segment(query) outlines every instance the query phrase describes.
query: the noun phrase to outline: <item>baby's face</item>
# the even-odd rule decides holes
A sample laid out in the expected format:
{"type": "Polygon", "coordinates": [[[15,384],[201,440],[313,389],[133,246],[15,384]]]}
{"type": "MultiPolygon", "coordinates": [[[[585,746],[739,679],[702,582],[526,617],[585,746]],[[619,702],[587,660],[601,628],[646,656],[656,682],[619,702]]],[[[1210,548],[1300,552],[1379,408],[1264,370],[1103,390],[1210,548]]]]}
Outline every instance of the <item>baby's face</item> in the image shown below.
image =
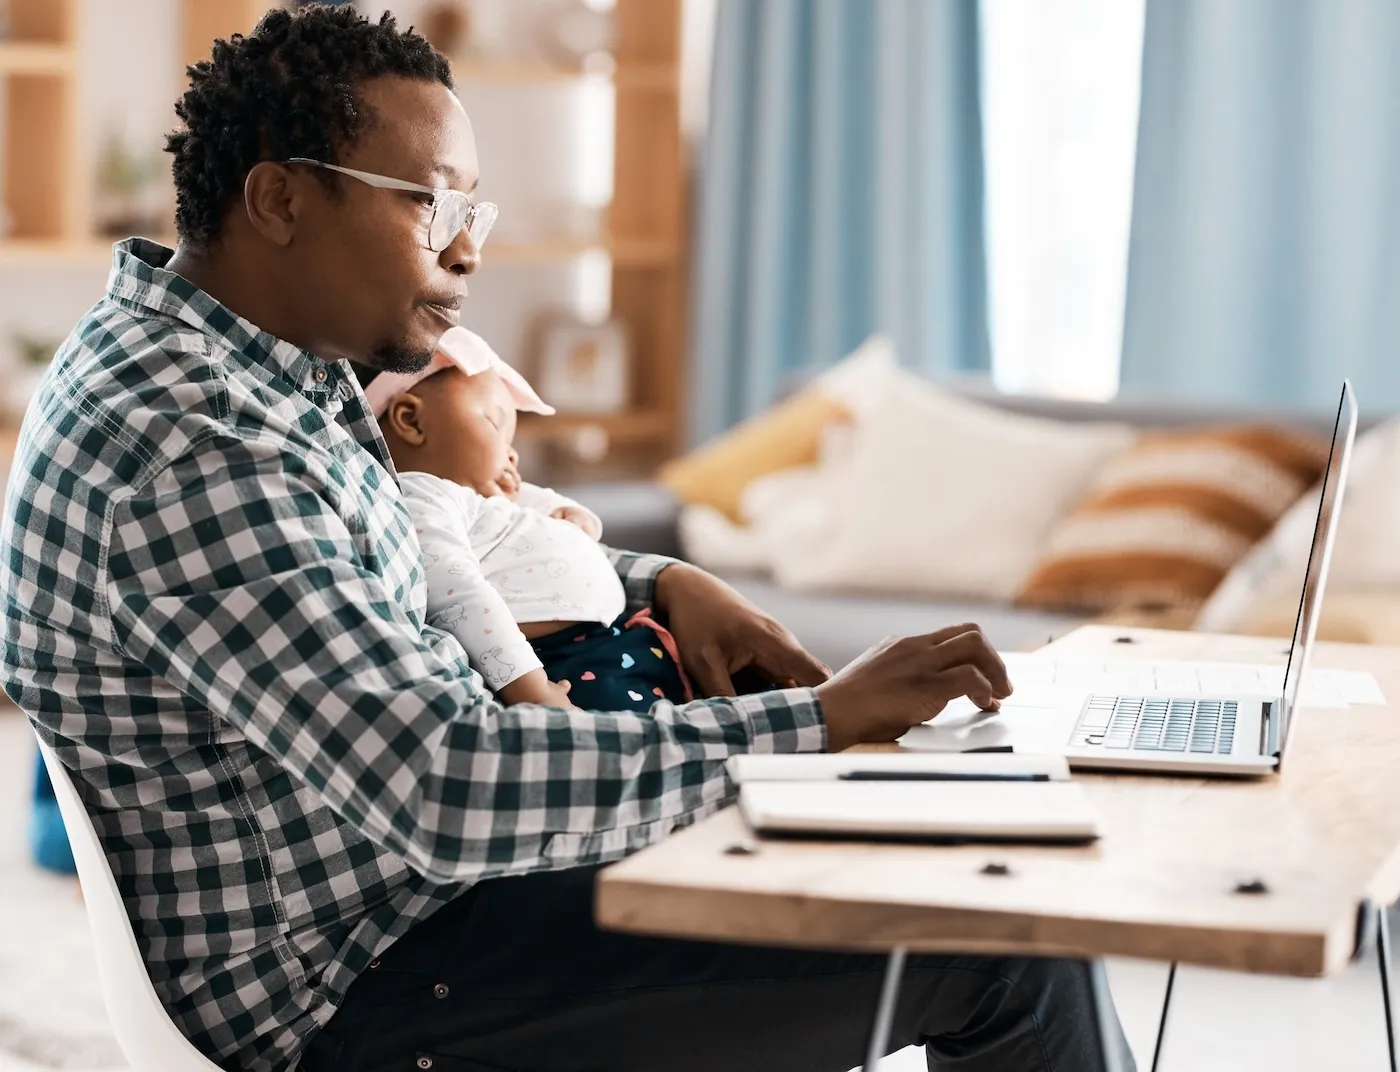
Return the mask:
{"type": "Polygon", "coordinates": [[[424,381],[429,424],[427,433],[434,474],[469,487],[486,497],[503,495],[513,500],[518,496],[520,485],[516,453],[512,446],[517,420],[516,410],[505,385],[493,370],[469,377],[452,367],[424,381]]]}

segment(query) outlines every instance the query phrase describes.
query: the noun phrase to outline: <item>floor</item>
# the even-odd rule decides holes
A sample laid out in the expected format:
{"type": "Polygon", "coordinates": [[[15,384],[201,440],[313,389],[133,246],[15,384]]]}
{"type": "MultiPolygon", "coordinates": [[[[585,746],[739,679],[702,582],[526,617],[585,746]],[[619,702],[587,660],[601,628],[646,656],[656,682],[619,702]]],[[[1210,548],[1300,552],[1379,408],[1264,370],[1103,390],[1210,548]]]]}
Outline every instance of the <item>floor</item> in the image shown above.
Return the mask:
{"type": "MultiPolygon", "coordinates": [[[[5,709],[0,709],[0,931],[0,1072],[108,1072],[123,1067],[115,1054],[93,978],[71,968],[91,957],[80,901],[71,882],[38,874],[24,858],[23,817],[33,759],[27,723],[5,709]]],[[[1161,1068],[1194,1072],[1317,1072],[1382,1072],[1386,1067],[1383,1012],[1375,960],[1368,957],[1342,976],[1320,981],[1275,979],[1193,969],[1179,972],[1161,1068]]],[[[1143,1072],[1149,1067],[1166,973],[1161,965],[1116,960],[1109,968],[1119,1011],[1143,1072]]],[[[921,1072],[925,1067],[921,1052],[909,1050],[883,1061],[880,1072],[921,1072]]]]}

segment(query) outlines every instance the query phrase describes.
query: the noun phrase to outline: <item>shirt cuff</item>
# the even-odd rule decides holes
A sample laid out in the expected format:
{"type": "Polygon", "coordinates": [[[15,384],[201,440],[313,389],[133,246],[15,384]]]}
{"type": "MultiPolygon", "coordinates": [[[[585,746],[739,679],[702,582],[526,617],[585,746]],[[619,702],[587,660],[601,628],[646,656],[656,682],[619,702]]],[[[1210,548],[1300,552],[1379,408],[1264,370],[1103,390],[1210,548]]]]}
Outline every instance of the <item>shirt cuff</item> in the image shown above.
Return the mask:
{"type": "Polygon", "coordinates": [[[623,583],[627,602],[627,609],[631,612],[641,609],[655,607],[655,586],[658,575],[666,568],[681,561],[666,556],[619,551],[612,549],[610,553],[615,569],[623,583]]]}
{"type": "Polygon", "coordinates": [[[827,731],[819,700],[812,688],[791,688],[735,697],[728,701],[744,719],[749,728],[751,752],[758,754],[773,753],[804,753],[826,751],[827,731]]]}

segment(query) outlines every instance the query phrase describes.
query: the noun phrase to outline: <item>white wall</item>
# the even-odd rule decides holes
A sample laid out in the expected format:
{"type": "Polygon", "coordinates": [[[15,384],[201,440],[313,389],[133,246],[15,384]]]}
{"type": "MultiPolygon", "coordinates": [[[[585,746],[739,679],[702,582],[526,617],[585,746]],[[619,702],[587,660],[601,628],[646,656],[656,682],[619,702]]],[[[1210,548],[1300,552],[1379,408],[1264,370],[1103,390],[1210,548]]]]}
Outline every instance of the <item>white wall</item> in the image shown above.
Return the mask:
{"type": "Polygon", "coordinates": [[[1111,398],[1117,391],[1131,211],[1144,0],[981,0],[982,76],[990,313],[994,376],[998,386],[1010,391],[1090,398],[1111,398]]]}

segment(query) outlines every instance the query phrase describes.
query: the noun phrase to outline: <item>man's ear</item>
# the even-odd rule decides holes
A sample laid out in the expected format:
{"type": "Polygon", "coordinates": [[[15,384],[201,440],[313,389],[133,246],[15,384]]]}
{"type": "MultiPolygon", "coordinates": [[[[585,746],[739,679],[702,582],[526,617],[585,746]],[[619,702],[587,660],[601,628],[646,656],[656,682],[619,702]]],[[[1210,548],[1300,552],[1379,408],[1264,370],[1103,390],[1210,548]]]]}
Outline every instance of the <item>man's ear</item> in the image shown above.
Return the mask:
{"type": "Polygon", "coordinates": [[[424,427],[424,407],[420,397],[406,392],[396,396],[391,400],[383,418],[385,423],[394,434],[407,445],[417,448],[424,446],[427,437],[424,427]]]}
{"type": "Polygon", "coordinates": [[[304,199],[305,180],[285,166],[269,161],[262,161],[252,167],[245,180],[243,195],[243,205],[253,229],[268,241],[280,246],[286,246],[291,243],[304,199]]]}

